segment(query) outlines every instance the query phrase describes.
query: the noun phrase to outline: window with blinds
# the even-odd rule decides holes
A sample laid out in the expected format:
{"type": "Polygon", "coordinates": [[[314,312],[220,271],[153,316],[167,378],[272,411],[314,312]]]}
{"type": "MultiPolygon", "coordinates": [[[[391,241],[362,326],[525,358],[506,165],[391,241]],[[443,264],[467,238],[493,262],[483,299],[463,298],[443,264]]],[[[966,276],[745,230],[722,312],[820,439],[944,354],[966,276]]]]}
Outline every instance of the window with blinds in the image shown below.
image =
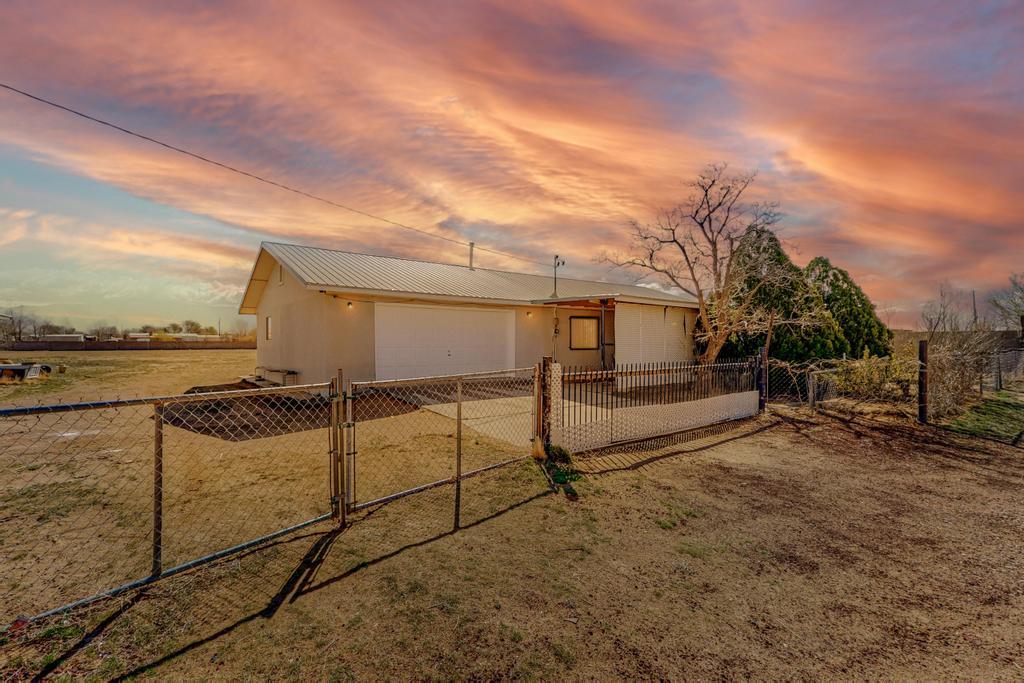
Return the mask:
{"type": "Polygon", "coordinates": [[[599,348],[599,319],[595,317],[570,317],[570,350],[595,350],[599,348]]]}

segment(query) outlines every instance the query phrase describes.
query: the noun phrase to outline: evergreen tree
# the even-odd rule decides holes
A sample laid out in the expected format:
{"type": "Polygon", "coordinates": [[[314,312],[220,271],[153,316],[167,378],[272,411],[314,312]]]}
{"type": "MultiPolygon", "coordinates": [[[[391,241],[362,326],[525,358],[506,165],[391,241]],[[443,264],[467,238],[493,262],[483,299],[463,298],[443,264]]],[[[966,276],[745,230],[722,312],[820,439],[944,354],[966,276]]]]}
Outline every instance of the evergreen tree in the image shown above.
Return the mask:
{"type": "Polygon", "coordinates": [[[874,305],[846,271],[833,266],[827,258],[817,256],[805,268],[806,279],[820,296],[828,310],[839,325],[850,347],[850,354],[858,359],[864,355],[885,356],[891,354],[893,334],[877,316],[874,305]]]}
{"type": "MultiPolygon", "coordinates": [[[[803,271],[791,261],[775,234],[767,228],[751,228],[745,232],[735,258],[735,267],[745,280],[737,290],[739,296],[755,290],[753,306],[779,323],[772,326],[769,352],[771,357],[789,361],[802,361],[814,358],[834,358],[850,352],[850,347],[839,325],[828,311],[818,290],[809,284],[803,271]]],[[[721,355],[736,357],[754,355],[768,340],[767,333],[747,334],[740,332],[732,335],[721,355]]]]}

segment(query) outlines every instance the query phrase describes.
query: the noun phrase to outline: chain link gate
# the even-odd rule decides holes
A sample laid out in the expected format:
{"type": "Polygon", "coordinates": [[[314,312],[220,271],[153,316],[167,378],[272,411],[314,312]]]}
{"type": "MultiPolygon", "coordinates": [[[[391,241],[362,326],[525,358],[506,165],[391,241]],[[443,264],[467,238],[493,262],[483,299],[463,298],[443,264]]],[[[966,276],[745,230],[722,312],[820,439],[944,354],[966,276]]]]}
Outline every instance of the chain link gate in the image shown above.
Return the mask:
{"type": "Polygon", "coordinates": [[[256,546],[317,523],[340,518],[341,455],[340,400],[335,384],[318,384],[84,403],[25,406],[0,410],[0,561],[5,573],[0,588],[0,625],[21,625],[130,591],[256,546]]]}
{"type": "Polygon", "coordinates": [[[455,526],[459,527],[463,480],[529,458],[534,437],[536,420],[535,367],[489,372],[395,380],[353,382],[345,396],[344,479],[348,515],[429,490],[452,485],[455,526]]]}

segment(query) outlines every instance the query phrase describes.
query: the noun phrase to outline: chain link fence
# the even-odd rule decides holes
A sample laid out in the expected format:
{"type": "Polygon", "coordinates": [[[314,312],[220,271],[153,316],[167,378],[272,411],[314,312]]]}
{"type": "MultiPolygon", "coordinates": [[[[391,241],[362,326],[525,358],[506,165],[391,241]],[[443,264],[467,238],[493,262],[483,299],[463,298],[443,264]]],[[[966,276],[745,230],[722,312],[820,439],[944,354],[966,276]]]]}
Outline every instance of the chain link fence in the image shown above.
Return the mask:
{"type": "Polygon", "coordinates": [[[777,403],[806,404],[815,407],[829,402],[842,401],[854,404],[878,403],[905,407],[911,413],[916,403],[916,385],[920,364],[914,360],[883,357],[856,360],[826,359],[803,363],[791,363],[774,359],[768,361],[766,389],[768,401],[777,403]]]}
{"type": "Polygon", "coordinates": [[[430,489],[451,486],[453,510],[458,525],[463,480],[528,457],[535,432],[536,402],[535,367],[485,373],[400,380],[352,383],[346,402],[347,449],[349,510],[355,512],[430,489]]]}
{"type": "Polygon", "coordinates": [[[874,404],[889,407],[908,414],[924,415],[929,419],[941,419],[956,415],[972,402],[989,392],[1005,390],[1024,390],[1024,349],[1004,349],[996,351],[970,352],[946,345],[930,345],[922,358],[876,357],[861,359],[823,359],[796,364],[770,358],[767,365],[766,395],[769,402],[816,407],[826,404],[840,404],[850,408],[874,404]]]}
{"type": "Polygon", "coordinates": [[[328,384],[236,391],[90,403],[43,405],[0,410],[0,564],[4,569],[0,593],[0,622],[7,624],[29,617],[45,615],[135,588],[299,528],[331,517],[328,461],[331,402],[328,384]]]}
{"type": "MultiPolygon", "coordinates": [[[[427,517],[460,526],[465,481],[483,482],[467,490],[482,491],[486,481],[501,482],[503,467],[529,458],[536,432],[538,395],[535,367],[504,371],[395,381],[354,383],[343,394],[340,380],[322,384],[86,403],[43,405],[0,410],[0,558],[4,571],[0,594],[0,622],[10,625],[33,621],[127,592],[316,523],[355,514],[416,493],[426,493],[417,505],[449,507],[449,513],[427,517]]],[[[470,520],[486,516],[487,501],[477,501],[467,510],[470,520]]]]}
{"type": "Polygon", "coordinates": [[[987,380],[985,387],[995,391],[1010,389],[1017,390],[1024,390],[1024,348],[1002,349],[991,355],[988,361],[983,375],[987,380]]]}

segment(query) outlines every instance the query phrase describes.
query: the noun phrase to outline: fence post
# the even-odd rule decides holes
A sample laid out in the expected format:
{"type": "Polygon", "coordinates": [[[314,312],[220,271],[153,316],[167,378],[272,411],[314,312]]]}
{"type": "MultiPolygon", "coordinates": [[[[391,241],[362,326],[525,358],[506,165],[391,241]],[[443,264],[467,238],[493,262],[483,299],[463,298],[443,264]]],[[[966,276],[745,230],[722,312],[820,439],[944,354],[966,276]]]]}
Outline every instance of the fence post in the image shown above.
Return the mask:
{"type": "Polygon", "coordinates": [[[354,489],[355,477],[355,430],[354,393],[350,384],[348,390],[344,392],[344,424],[343,435],[344,445],[342,463],[342,488],[344,499],[341,507],[348,512],[355,503],[354,489]]]}
{"type": "Polygon", "coordinates": [[[1002,361],[1001,363],[1002,352],[997,350],[996,355],[996,376],[995,389],[1000,392],[1003,388],[1002,371],[1002,361]]]}
{"type": "Polygon", "coordinates": [[[814,370],[810,370],[808,373],[807,384],[808,400],[809,406],[811,410],[816,410],[817,399],[816,392],[816,378],[814,370]]]}
{"type": "Polygon", "coordinates": [[[551,393],[551,367],[554,359],[548,355],[542,358],[542,370],[541,375],[542,379],[541,392],[541,442],[546,452],[551,443],[551,412],[552,408],[551,393]]]}
{"type": "Polygon", "coordinates": [[[462,459],[462,396],[463,380],[460,376],[457,380],[456,389],[457,412],[456,417],[457,421],[456,430],[456,453],[455,494],[455,510],[454,529],[460,529],[461,497],[462,459]]]}
{"type": "Polygon", "coordinates": [[[336,376],[331,382],[331,402],[330,413],[331,423],[330,427],[331,435],[330,465],[329,469],[331,480],[331,509],[333,519],[343,528],[346,524],[347,505],[342,497],[345,490],[345,464],[342,445],[345,441],[345,432],[344,411],[343,407],[344,395],[343,371],[339,369],[336,376]]]}
{"type": "Polygon", "coordinates": [[[918,358],[919,362],[918,373],[918,422],[922,424],[927,424],[928,420],[928,340],[919,340],[918,358]]]}
{"type": "Polygon", "coordinates": [[[151,576],[159,576],[162,571],[163,483],[163,415],[164,407],[162,403],[155,403],[154,408],[154,428],[153,513],[153,536],[151,576]]]}
{"type": "Polygon", "coordinates": [[[758,403],[758,412],[765,412],[767,402],[768,380],[768,368],[767,347],[761,347],[758,352],[757,371],[757,388],[759,396],[758,403]]]}

